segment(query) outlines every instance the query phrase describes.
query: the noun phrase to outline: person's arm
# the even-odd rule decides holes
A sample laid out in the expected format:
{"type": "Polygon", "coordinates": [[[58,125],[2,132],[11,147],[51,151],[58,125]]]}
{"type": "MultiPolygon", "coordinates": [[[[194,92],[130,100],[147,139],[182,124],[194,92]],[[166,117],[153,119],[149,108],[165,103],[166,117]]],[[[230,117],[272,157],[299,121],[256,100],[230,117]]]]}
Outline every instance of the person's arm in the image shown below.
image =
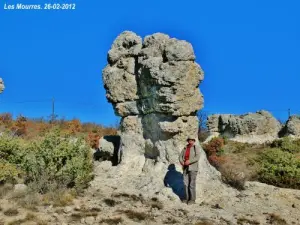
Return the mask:
{"type": "Polygon", "coordinates": [[[196,152],[196,153],[195,157],[194,157],[189,160],[189,164],[192,164],[198,162],[200,158],[200,149],[198,145],[195,145],[195,149],[191,149],[191,151],[195,150],[196,152]]]}
{"type": "Polygon", "coordinates": [[[183,156],[184,150],[182,150],[179,156],[179,161],[182,166],[184,163],[183,156]]]}

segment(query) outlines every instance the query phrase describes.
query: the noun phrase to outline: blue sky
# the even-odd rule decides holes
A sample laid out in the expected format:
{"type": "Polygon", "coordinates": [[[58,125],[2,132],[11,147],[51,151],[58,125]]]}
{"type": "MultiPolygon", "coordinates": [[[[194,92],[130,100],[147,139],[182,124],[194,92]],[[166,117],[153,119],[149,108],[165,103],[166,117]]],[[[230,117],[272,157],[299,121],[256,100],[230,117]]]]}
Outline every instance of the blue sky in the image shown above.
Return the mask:
{"type": "MultiPolygon", "coordinates": [[[[178,1],[160,0],[144,1],[96,1],[72,0],[74,1],[55,1],[76,3],[76,10],[64,11],[32,11],[3,10],[4,2],[0,2],[0,75],[5,81],[6,89],[0,97],[0,112],[11,112],[15,115],[22,114],[31,117],[45,117],[51,114],[51,99],[55,97],[55,111],[58,115],[68,118],[79,118],[83,121],[90,121],[108,125],[115,124],[117,119],[110,104],[106,101],[101,72],[106,64],[107,51],[118,34],[125,30],[132,30],[142,37],[157,32],[163,32],[179,39],[187,40],[193,44],[197,62],[201,65],[205,73],[205,78],[200,88],[204,95],[205,101],[204,109],[210,113],[241,113],[252,112],[262,109],[271,110],[275,116],[286,119],[288,107],[294,113],[300,113],[299,97],[300,81],[300,1],[266,0],[262,1],[254,0],[218,0],[206,1],[200,0],[178,1]]],[[[6,0],[6,4],[25,3],[34,3],[45,4],[46,0],[6,0]]]]}

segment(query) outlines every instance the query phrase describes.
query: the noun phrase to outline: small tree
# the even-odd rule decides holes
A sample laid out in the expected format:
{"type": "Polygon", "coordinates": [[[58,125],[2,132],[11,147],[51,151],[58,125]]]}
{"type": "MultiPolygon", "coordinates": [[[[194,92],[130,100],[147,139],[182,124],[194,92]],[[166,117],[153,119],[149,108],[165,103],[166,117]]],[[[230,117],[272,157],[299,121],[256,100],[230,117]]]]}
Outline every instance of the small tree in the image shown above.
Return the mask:
{"type": "Polygon", "coordinates": [[[214,138],[209,142],[203,146],[205,152],[210,163],[217,168],[221,165],[220,164],[224,161],[224,159],[221,155],[223,154],[224,140],[225,139],[217,137],[215,138],[214,138]]]}
{"type": "Polygon", "coordinates": [[[90,132],[89,133],[87,137],[87,141],[90,147],[94,149],[97,149],[99,146],[99,141],[101,137],[98,131],[98,130],[95,129],[90,132]]]}
{"type": "Polygon", "coordinates": [[[202,142],[206,140],[206,139],[209,135],[206,125],[207,119],[207,113],[203,111],[198,111],[197,115],[199,123],[198,130],[198,139],[202,142]]]}

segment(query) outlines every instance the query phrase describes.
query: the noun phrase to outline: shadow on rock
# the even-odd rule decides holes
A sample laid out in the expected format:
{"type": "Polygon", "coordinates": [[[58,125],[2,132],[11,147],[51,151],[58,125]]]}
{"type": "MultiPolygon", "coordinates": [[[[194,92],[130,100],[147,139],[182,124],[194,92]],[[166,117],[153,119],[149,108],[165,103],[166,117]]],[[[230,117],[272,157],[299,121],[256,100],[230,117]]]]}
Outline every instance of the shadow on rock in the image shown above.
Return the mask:
{"type": "Polygon", "coordinates": [[[180,199],[184,199],[185,196],[184,191],[184,186],[183,177],[182,173],[177,171],[176,168],[174,164],[170,164],[168,168],[168,171],[165,176],[164,180],[164,184],[167,188],[168,187],[172,188],[172,190],[180,199]]]}
{"type": "Polygon", "coordinates": [[[120,136],[115,136],[111,135],[113,136],[106,136],[102,137],[99,141],[99,148],[97,149],[96,150],[93,156],[94,156],[94,160],[101,161],[111,161],[113,166],[115,166],[119,164],[120,160],[120,152],[119,154],[120,146],[120,136]]]}

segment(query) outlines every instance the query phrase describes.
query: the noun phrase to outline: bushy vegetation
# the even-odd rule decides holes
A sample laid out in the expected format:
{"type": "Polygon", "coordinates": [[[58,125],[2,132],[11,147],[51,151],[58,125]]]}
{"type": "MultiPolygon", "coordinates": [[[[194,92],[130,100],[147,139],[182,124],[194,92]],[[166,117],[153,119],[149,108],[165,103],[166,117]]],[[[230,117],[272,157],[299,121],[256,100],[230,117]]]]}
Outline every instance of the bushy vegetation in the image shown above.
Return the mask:
{"type": "Polygon", "coordinates": [[[202,145],[208,157],[209,162],[221,172],[223,181],[228,184],[238,189],[242,189],[246,180],[255,180],[280,187],[300,189],[300,140],[295,140],[287,137],[277,140],[270,144],[251,144],[228,141],[220,137],[212,139],[209,143],[202,145]]]}
{"type": "Polygon", "coordinates": [[[225,144],[227,141],[221,137],[216,137],[206,144],[203,147],[206,153],[208,160],[210,163],[212,165],[221,172],[223,182],[237,189],[242,190],[244,187],[245,182],[247,178],[246,177],[244,173],[236,168],[232,162],[232,160],[226,155],[225,154],[225,144]]]}
{"type": "Polygon", "coordinates": [[[71,139],[67,136],[62,135],[58,129],[53,129],[44,136],[33,141],[25,141],[18,137],[13,137],[9,135],[2,134],[0,138],[0,154],[3,158],[0,162],[0,179],[2,183],[10,181],[14,181],[21,179],[25,181],[25,183],[36,189],[39,193],[45,193],[53,189],[60,187],[69,187],[82,188],[91,180],[92,164],[92,159],[90,149],[83,138],[71,139]]]}
{"type": "Polygon", "coordinates": [[[259,155],[259,162],[261,166],[258,173],[258,177],[260,181],[266,183],[281,187],[291,188],[295,188],[300,189],[300,159],[297,158],[291,153],[279,148],[271,148],[267,149],[259,155]]]}
{"type": "Polygon", "coordinates": [[[294,140],[288,137],[284,137],[284,138],[277,140],[274,141],[271,145],[271,147],[278,148],[279,148],[284,151],[291,153],[299,153],[300,151],[300,139],[298,139],[294,140]]]}
{"type": "Polygon", "coordinates": [[[224,161],[224,157],[222,157],[222,156],[224,152],[223,148],[224,146],[224,140],[223,138],[215,137],[209,142],[203,146],[203,148],[206,153],[208,159],[211,164],[217,168],[221,167],[220,166],[224,161]]]}

